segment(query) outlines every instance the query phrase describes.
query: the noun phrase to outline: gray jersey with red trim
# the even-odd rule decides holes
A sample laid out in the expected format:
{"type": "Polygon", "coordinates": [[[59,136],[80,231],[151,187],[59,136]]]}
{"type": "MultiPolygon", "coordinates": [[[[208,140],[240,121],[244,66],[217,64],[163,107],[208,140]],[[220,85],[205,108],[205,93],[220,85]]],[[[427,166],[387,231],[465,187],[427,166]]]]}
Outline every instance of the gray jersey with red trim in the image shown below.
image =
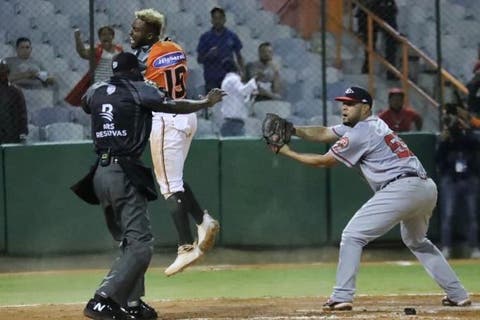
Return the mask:
{"type": "Polygon", "coordinates": [[[409,149],[405,142],[392,131],[384,121],[375,116],[371,116],[366,119],[357,123],[353,128],[342,124],[331,127],[330,128],[337,136],[342,137],[329,149],[335,158],[349,167],[355,167],[359,168],[372,189],[376,191],[382,188],[385,184],[401,174],[409,173],[413,173],[417,174],[421,177],[426,177],[426,172],[419,160],[409,149]]]}

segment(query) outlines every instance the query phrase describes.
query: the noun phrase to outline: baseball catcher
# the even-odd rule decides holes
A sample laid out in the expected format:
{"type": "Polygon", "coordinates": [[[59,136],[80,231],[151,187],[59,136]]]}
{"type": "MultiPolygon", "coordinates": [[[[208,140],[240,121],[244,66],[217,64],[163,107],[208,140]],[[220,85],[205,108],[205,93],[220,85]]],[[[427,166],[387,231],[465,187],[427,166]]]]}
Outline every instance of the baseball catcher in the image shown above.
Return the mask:
{"type": "Polygon", "coordinates": [[[276,153],[286,144],[290,143],[291,136],[295,134],[295,129],[292,123],[281,117],[275,114],[271,113],[267,113],[265,118],[262,124],[262,133],[265,140],[268,146],[276,153]]]}

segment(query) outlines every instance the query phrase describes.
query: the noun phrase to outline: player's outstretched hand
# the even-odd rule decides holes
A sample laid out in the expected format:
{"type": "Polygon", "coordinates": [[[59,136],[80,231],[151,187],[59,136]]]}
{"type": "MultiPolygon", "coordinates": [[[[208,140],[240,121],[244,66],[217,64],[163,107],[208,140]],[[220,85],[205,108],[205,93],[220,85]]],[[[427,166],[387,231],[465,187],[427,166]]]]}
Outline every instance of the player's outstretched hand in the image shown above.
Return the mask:
{"type": "Polygon", "coordinates": [[[223,90],[216,88],[214,88],[208,93],[206,98],[208,102],[208,106],[211,107],[217,103],[223,100],[223,96],[228,95],[223,90]]]}

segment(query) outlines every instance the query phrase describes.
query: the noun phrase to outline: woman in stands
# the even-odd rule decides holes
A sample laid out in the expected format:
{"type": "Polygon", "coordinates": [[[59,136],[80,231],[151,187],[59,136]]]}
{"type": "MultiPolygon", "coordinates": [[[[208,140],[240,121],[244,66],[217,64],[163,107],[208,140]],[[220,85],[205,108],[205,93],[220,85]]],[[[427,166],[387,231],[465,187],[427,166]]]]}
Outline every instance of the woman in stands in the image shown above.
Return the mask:
{"type": "MultiPolygon", "coordinates": [[[[115,33],[113,28],[109,26],[102,26],[98,30],[99,43],[93,48],[95,57],[95,69],[93,77],[88,71],[84,76],[77,84],[67,96],[65,99],[68,103],[75,106],[79,106],[81,98],[91,84],[98,81],[109,79],[112,74],[111,69],[111,64],[113,56],[123,51],[122,47],[114,43],[114,39],[115,33]]],[[[82,40],[80,31],[78,28],[74,33],[76,46],[76,50],[80,57],[87,60],[90,59],[92,52],[90,48],[85,46],[82,40]]]]}

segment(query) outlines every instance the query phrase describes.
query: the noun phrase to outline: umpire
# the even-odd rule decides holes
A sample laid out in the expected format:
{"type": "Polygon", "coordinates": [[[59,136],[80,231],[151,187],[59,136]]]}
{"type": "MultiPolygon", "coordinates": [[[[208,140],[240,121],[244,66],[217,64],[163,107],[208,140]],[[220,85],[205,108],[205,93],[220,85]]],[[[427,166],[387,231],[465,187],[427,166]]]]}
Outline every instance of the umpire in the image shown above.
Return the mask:
{"type": "Polygon", "coordinates": [[[144,83],[136,57],[130,53],[119,53],[112,61],[113,76],[106,82],[99,82],[90,87],[82,99],[82,104],[85,111],[91,114],[92,124],[92,134],[95,150],[98,156],[96,163],[85,177],[71,188],[81,198],[90,204],[102,204],[108,228],[114,239],[120,242],[121,253],[114,263],[110,271],[84,309],[84,315],[93,319],[157,319],[157,312],[140,299],[144,294],[144,275],[149,265],[153,250],[153,238],[146,202],[157,198],[153,175],[150,168],[144,166],[140,158],[148,142],[152,123],[152,111],[172,113],[191,113],[206,107],[210,107],[222,100],[224,93],[219,89],[212,89],[204,100],[169,100],[164,93],[156,88],[144,83]]]}

